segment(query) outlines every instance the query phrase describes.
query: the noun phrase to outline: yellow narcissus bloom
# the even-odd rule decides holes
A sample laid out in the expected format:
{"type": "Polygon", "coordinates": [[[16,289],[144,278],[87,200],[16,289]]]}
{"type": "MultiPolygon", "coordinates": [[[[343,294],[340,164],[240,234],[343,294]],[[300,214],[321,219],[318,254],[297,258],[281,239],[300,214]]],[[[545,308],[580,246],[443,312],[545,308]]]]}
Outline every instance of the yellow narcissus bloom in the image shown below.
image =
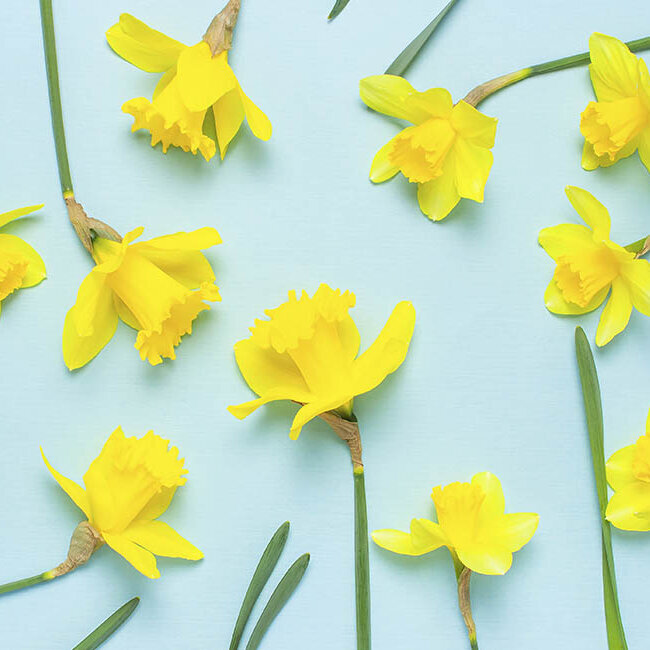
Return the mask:
{"type": "Polygon", "coordinates": [[[606,464],[606,472],[607,480],[614,492],[607,506],[606,517],[617,528],[634,531],[650,531],[650,411],[646,423],[646,433],[639,438],[635,444],[623,448],[612,455],[606,464]]]}
{"type": "Polygon", "coordinates": [[[580,129],[585,139],[581,166],[588,170],[603,166],[609,166],[621,159],[630,156],[638,149],[643,164],[650,170],[650,76],[645,61],[635,56],[624,43],[613,37],[594,32],[589,41],[591,62],[590,73],[592,82],[598,101],[589,103],[581,116],[580,129]]]}
{"type": "Polygon", "coordinates": [[[495,140],[497,120],[485,115],[463,100],[454,105],[450,93],[444,88],[434,88],[419,93],[402,77],[391,75],[378,75],[365,78],[360,83],[361,98],[370,108],[387,115],[411,122],[413,126],[407,127],[380,149],[373,160],[369,178],[376,183],[384,182],[400,172],[411,182],[418,184],[418,201],[423,213],[433,220],[443,220],[463,197],[482,203],[484,196],[484,190],[493,161],[492,149],[495,140]]]}
{"type": "Polygon", "coordinates": [[[546,290],[544,297],[547,309],[556,314],[571,315],[583,314],[594,310],[601,305],[611,290],[611,295],[602,313],[596,335],[597,346],[604,346],[627,327],[633,308],[650,317],[650,262],[636,258],[634,254],[610,240],[611,221],[607,209],[594,197],[584,189],[569,186],[565,190],[570,202],[587,225],[565,224],[543,229],[539,236],[539,243],[557,264],[553,277],[546,290]]]}
{"type": "Polygon", "coordinates": [[[390,529],[373,531],[372,538],[379,546],[395,553],[414,556],[424,555],[445,545],[464,566],[476,573],[495,575],[505,574],[511,567],[513,554],[530,541],[538,526],[539,515],[531,513],[505,514],[505,503],[502,488],[498,478],[488,471],[474,475],[470,483],[455,482],[443,487],[433,487],[432,497],[438,518],[438,523],[423,518],[411,520],[410,533],[390,529]]]}
{"type": "Polygon", "coordinates": [[[222,159],[245,117],[254,135],[263,140],[270,139],[272,128],[267,117],[244,92],[228,62],[228,49],[214,55],[209,44],[204,40],[192,46],[187,46],[151,28],[129,14],[122,14],[118,22],[109,29],[106,34],[109,45],[120,56],[140,69],[150,72],[164,72],[163,76],[154,91],[152,101],[142,97],[128,100],[121,109],[134,117],[133,131],[144,129],[150,132],[152,147],[161,142],[165,153],[171,145],[196,154],[198,150],[208,161],[214,156],[216,149],[215,141],[203,131],[207,111],[212,109],[216,126],[216,133],[222,159]]]}
{"type": "Polygon", "coordinates": [[[168,525],[157,519],[168,509],[177,487],[186,484],[184,460],[178,458],[178,448],[169,448],[169,442],[149,431],[143,438],[126,437],[119,426],[109,438],[98,457],[93,461],[83,478],[85,489],[53,468],[43,453],[43,459],[51,474],[74,503],[84,512],[93,531],[104,542],[128,561],[139,571],[149,578],[160,578],[154,555],[195,560],[202,559],[203,553],[168,525]]]}
{"type": "Polygon", "coordinates": [[[119,318],[138,331],[135,347],[139,350],[141,358],[153,365],[161,363],[163,357],[175,359],[174,348],[180,343],[182,336],[192,332],[192,323],[199,313],[210,308],[204,301],[220,301],[213,270],[201,251],[221,243],[221,238],[214,228],[205,227],[188,233],[182,232],[132,244],[143,233],[142,227],[127,234],[121,243],[97,237],[92,245],[96,265],[81,284],[75,305],[68,311],[63,332],[63,353],[65,362],[70,370],[83,366],[96,356],[114,335],[119,318]]]}
{"type": "Polygon", "coordinates": [[[304,291],[299,299],[293,291],[289,293],[289,300],[278,307],[265,312],[270,320],[256,320],[250,338],[239,341],[235,346],[236,359],[244,379],[259,398],[227,409],[235,416],[242,419],[264,404],[277,400],[290,400],[302,404],[291,426],[290,435],[295,440],[305,424],[325,412],[336,411],[344,417],[350,417],[354,397],[372,390],[401,365],[405,358],[414,329],[415,311],[411,302],[401,302],[396,306],[384,328],[371,346],[359,357],[360,335],[348,311],[355,305],[355,296],[348,291],[342,293],[322,284],[311,299],[304,291]]]}
{"type": "MultiPolygon", "coordinates": [[[[46,277],[46,271],[44,263],[41,257],[31,246],[21,239],[13,235],[2,233],[0,237],[0,312],[2,305],[2,301],[16,290],[37,285],[46,277]]],[[[40,209],[44,205],[37,205],[17,209],[0,214],[0,228],[12,221],[40,209]]]]}

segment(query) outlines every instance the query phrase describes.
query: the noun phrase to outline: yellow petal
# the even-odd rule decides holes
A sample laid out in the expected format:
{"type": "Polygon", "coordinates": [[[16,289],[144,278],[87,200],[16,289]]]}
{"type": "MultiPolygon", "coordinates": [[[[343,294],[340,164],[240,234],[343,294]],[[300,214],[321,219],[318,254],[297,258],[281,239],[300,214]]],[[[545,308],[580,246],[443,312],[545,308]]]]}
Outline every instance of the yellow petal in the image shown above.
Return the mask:
{"type": "Polygon", "coordinates": [[[566,301],[554,278],[552,278],[544,294],[545,305],[548,310],[553,313],[563,315],[577,315],[587,313],[592,311],[601,305],[609,293],[610,287],[607,286],[595,294],[593,298],[585,307],[566,301]]]}
{"type": "Polygon", "coordinates": [[[308,403],[301,407],[293,420],[290,431],[290,439],[297,440],[303,427],[310,421],[321,414],[339,408],[353,399],[354,395],[348,394],[338,396],[331,398],[323,399],[308,403]]]}
{"type": "Polygon", "coordinates": [[[202,252],[190,250],[166,250],[154,247],[144,246],[138,249],[138,253],[150,261],[167,274],[189,289],[197,289],[206,283],[213,284],[216,280],[215,275],[210,263],[202,252]]]}
{"type": "Polygon", "coordinates": [[[415,548],[421,554],[429,552],[447,544],[448,541],[440,525],[425,518],[412,519],[410,529],[412,541],[415,548]]]}
{"type": "Polygon", "coordinates": [[[587,191],[581,188],[573,186],[567,186],[565,189],[566,194],[573,207],[593,231],[594,235],[597,239],[608,239],[610,234],[611,222],[610,216],[608,210],[591,194],[587,191]]]}
{"type": "Polygon", "coordinates": [[[486,520],[494,519],[503,515],[505,508],[505,500],[501,484],[498,478],[490,472],[483,472],[474,475],[471,481],[472,485],[479,486],[485,495],[485,498],[482,503],[479,514],[479,519],[486,520]]]}
{"type": "Polygon", "coordinates": [[[90,504],[88,500],[86,492],[82,487],[72,480],[64,476],[51,466],[41,447],[41,452],[43,460],[51,474],[63,490],[84,513],[87,518],[91,519],[91,513],[90,504]]]}
{"type": "Polygon", "coordinates": [[[152,247],[162,250],[203,250],[222,243],[222,239],[216,229],[211,227],[204,227],[202,228],[188,232],[180,232],[155,238],[141,243],[134,246],[136,250],[141,246],[152,247]]]}
{"type": "Polygon", "coordinates": [[[509,570],[512,564],[512,553],[502,548],[474,545],[463,549],[457,548],[456,552],[461,563],[472,571],[487,575],[503,575],[509,570]]]}
{"type": "Polygon", "coordinates": [[[269,140],[272,134],[272,126],[270,120],[266,115],[243,91],[239,86],[239,92],[243,105],[249,127],[254,135],[259,139],[265,141],[269,140]]]}
{"type": "Polygon", "coordinates": [[[138,516],[138,522],[147,522],[158,518],[167,510],[173,498],[177,488],[177,486],[175,485],[171,487],[163,487],[147,504],[140,512],[138,516]]]}
{"type": "Polygon", "coordinates": [[[262,397],[237,405],[228,406],[227,409],[232,415],[239,419],[244,419],[258,408],[270,402],[287,400],[304,403],[308,401],[314,397],[308,392],[301,394],[291,387],[284,386],[280,386],[264,393],[262,397]]]}
{"type": "Polygon", "coordinates": [[[456,190],[461,197],[470,199],[479,202],[483,202],[484,196],[484,191],[493,161],[493,155],[491,151],[458,137],[454,146],[456,169],[456,190]]]}
{"type": "Polygon", "coordinates": [[[113,296],[114,304],[116,310],[119,318],[128,326],[138,331],[142,329],[142,326],[133,313],[118,296],[114,294],[113,296]]]}
{"type": "Polygon", "coordinates": [[[410,83],[401,77],[392,75],[377,75],[364,78],[360,82],[360,95],[365,104],[374,110],[387,115],[401,119],[407,120],[415,124],[419,124],[430,117],[429,111],[408,101],[410,95],[417,92],[410,83]]]}
{"type": "Polygon", "coordinates": [[[191,560],[199,560],[204,557],[202,552],[179,534],[174,529],[164,522],[156,520],[155,521],[135,522],[124,531],[124,537],[154,554],[159,556],[181,558],[191,560]]]}
{"type": "Polygon", "coordinates": [[[623,42],[613,37],[598,33],[593,33],[589,40],[589,45],[591,62],[590,71],[594,89],[599,100],[609,102],[636,95],[638,82],[638,59],[623,42]]]}
{"type": "Polygon", "coordinates": [[[624,280],[619,277],[612,282],[612,291],[609,299],[601,315],[596,335],[596,343],[600,348],[609,342],[618,334],[625,329],[629,321],[633,306],[629,290],[624,280]]]}
{"type": "Polygon", "coordinates": [[[443,167],[442,176],[418,185],[418,202],[423,213],[435,222],[447,217],[460,200],[460,196],[456,184],[456,163],[453,149],[448,154],[443,167]]]}
{"type": "Polygon", "coordinates": [[[490,149],[494,146],[498,119],[485,115],[463,100],[460,100],[454,107],[451,113],[451,122],[454,128],[463,139],[475,145],[490,149]]]}
{"type": "Polygon", "coordinates": [[[46,270],[44,262],[35,249],[18,237],[6,234],[0,234],[0,251],[5,251],[17,254],[29,262],[25,275],[23,277],[21,287],[25,288],[37,285],[46,277],[46,270]]]}
{"type": "Polygon", "coordinates": [[[120,56],[134,65],[147,72],[163,72],[174,66],[180,53],[186,46],[182,43],[173,39],[158,31],[151,28],[131,15],[124,13],[120,15],[119,22],[112,26],[106,33],[107,40],[111,48],[120,56]]]}
{"type": "Polygon", "coordinates": [[[646,128],[643,132],[640,137],[638,143],[638,149],[641,160],[649,172],[650,170],[650,128],[646,128]]]}
{"type": "Polygon", "coordinates": [[[183,50],[178,58],[177,75],[181,99],[190,111],[203,111],[213,104],[222,96],[237,86],[237,80],[227,61],[227,51],[213,58],[209,46],[206,42],[202,41],[197,44],[183,50]]]}
{"type": "Polygon", "coordinates": [[[125,535],[103,533],[103,537],[106,543],[115,551],[122,556],[140,572],[147,577],[153,579],[158,579],[160,575],[154,555],[148,551],[127,539],[125,535]]]}
{"type": "Polygon", "coordinates": [[[42,208],[45,204],[39,204],[15,209],[4,213],[0,213],[0,228],[10,222],[14,220],[32,213],[42,208]]]}
{"type": "Polygon", "coordinates": [[[616,527],[624,530],[639,531],[650,531],[650,484],[643,481],[635,481],[616,491],[608,503],[606,511],[606,518],[616,527]]]}
{"type": "Polygon", "coordinates": [[[534,513],[511,513],[503,516],[498,528],[494,534],[494,539],[507,550],[511,552],[515,552],[519,550],[530,541],[537,529],[539,522],[539,515],[534,513]]]}
{"type": "Polygon", "coordinates": [[[395,371],[405,359],[413,333],[416,315],[412,303],[404,300],[396,306],[378,337],[366,351],[352,363],[352,384],[355,396],[371,390],[381,383],[387,375],[395,371]]]}
{"type": "Polygon", "coordinates": [[[65,320],[63,332],[63,356],[67,367],[72,370],[82,367],[95,357],[112,338],[117,328],[118,316],[114,305],[112,292],[106,281],[106,276],[95,269],[84,279],[80,287],[75,305],[69,310],[65,320]]]}
{"type": "Polygon", "coordinates": [[[646,316],[650,316],[650,262],[643,259],[637,259],[623,263],[621,272],[629,291],[632,302],[635,308],[646,316]]]}
{"type": "Polygon", "coordinates": [[[153,93],[152,100],[153,102],[162,92],[173,80],[177,73],[176,64],[164,73],[157,83],[153,93]]]}
{"type": "Polygon", "coordinates": [[[369,176],[371,181],[375,183],[381,183],[391,178],[399,172],[399,167],[392,163],[389,155],[393,148],[395,139],[393,138],[377,152],[372,163],[369,176]]]}
{"type": "Polygon", "coordinates": [[[423,555],[442,546],[445,542],[438,525],[425,519],[413,519],[411,523],[411,534],[397,530],[387,529],[372,531],[372,538],[375,543],[385,549],[400,554],[414,556],[423,555]]]}
{"type": "Polygon", "coordinates": [[[237,87],[222,96],[213,106],[217,137],[222,161],[226,154],[229,144],[237,133],[245,116],[244,106],[237,87]]]}
{"type": "Polygon", "coordinates": [[[637,482],[636,476],[633,471],[633,464],[636,454],[636,445],[629,445],[615,452],[608,460],[606,464],[606,471],[607,481],[613,490],[618,491],[631,484],[637,482]]]}
{"type": "Polygon", "coordinates": [[[422,92],[414,91],[406,97],[405,104],[408,110],[413,111],[421,111],[427,114],[427,118],[436,117],[450,119],[453,107],[453,101],[450,93],[447,89],[441,88],[432,88],[422,92]]]}
{"type": "Polygon", "coordinates": [[[572,252],[577,248],[594,247],[593,234],[591,230],[585,226],[578,224],[561,224],[559,225],[545,228],[540,231],[538,239],[540,244],[552,259],[556,260],[560,257],[572,252]]]}

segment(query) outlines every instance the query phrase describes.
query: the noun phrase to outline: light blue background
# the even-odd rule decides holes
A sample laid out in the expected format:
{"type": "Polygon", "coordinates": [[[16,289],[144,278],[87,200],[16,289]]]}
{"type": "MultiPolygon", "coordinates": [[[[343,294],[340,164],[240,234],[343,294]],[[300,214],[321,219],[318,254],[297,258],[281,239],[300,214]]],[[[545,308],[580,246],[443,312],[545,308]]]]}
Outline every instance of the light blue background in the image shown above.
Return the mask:
{"type": "MultiPolygon", "coordinates": [[[[505,577],[475,577],[472,589],[481,650],[605,649],[597,508],[574,355],[573,330],[580,322],[592,342],[599,313],[565,320],[546,313],[542,298],[553,264],[535,242],[539,228],[578,219],[562,192],[567,183],[588,188],[611,209],[614,239],[624,244],[649,234],[650,178],[636,155],[610,169],[587,173],[580,169],[579,113],[593,96],[585,68],[528,80],[484,102],[482,110],[499,118],[495,160],[483,206],[465,200],[447,220],[435,225],[419,213],[414,190],[403,178],[375,187],[366,178],[374,152],[398,130],[397,122],[366,109],[358,98],[358,79],[381,71],[438,10],[443,2],[354,0],[333,24],[324,20],[333,0],[244,1],[231,61],[245,89],[273,120],[274,138],[262,144],[244,126],[222,164],[173,150],[166,156],[150,147],[146,135],[130,135],[131,118],[119,111],[123,100],[151,93],[158,78],[132,67],[109,51],[103,33],[126,10],[187,44],[197,41],[221,2],[167,0],[88,3],[58,0],[55,7],[64,110],[77,197],[89,211],[124,232],[143,224],[149,237],[214,224],[225,242],[209,252],[224,297],[181,345],[177,361],[153,369],[139,360],[132,330],[121,325],[113,341],[91,365],[72,375],[64,367],[59,346],[63,320],[91,263],[67,222],[59,192],[43,62],[38,2],[4,0],[0,7],[1,210],[44,201],[42,212],[7,229],[35,245],[48,264],[49,280],[6,301],[0,318],[2,485],[0,504],[0,582],[47,570],[62,560],[80,513],[47,473],[39,455],[41,443],[56,468],[77,481],[118,423],[134,435],[152,428],[179,446],[191,474],[164,518],[207,554],[202,563],[160,559],[163,578],[150,582],[110,550],[100,550],[88,566],[62,580],[1,599],[0,644],[6,648],[70,648],[123,601],[140,594],[142,605],[109,648],[225,648],[249,577],[269,536],[285,518],[293,523],[281,570],[305,550],[313,554],[307,577],[262,644],[268,650],[354,648],[352,484],[347,450],[320,421],[309,424],[296,444],[287,437],[293,405],[276,404],[239,423],[224,408],[251,397],[236,368],[231,348],[264,309],[282,303],[289,288],[314,290],[322,281],[357,293],[354,316],[367,346],[399,300],[412,299],[418,313],[416,332],[405,366],[355,406],[364,436],[370,528],[406,527],[412,516],[431,516],[430,488],[490,469],[502,479],[509,511],[537,511],[542,518],[538,532],[505,577]]],[[[574,2],[547,0],[524,8],[520,0],[462,0],[407,75],[416,88],[445,86],[458,100],[473,86],[498,74],[586,49],[589,33],[599,29],[627,40],[648,34],[650,11],[645,0],[574,2]]],[[[441,551],[423,559],[400,558],[372,546],[371,551],[373,633],[375,650],[432,648],[462,650],[467,646],[448,555],[441,551]]],[[[649,403],[650,369],[647,358],[650,321],[635,312],[625,333],[596,355],[604,398],[607,454],[641,435],[649,403]]],[[[646,647],[650,535],[615,532],[614,539],[622,611],[631,648],[646,647]]]]}

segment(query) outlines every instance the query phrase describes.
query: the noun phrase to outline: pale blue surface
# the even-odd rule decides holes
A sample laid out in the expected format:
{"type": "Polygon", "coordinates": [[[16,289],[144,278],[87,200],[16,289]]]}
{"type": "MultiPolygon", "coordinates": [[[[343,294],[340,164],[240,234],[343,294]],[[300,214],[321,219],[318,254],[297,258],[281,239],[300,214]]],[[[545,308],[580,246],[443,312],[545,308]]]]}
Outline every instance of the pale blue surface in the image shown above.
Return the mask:
{"type": "MultiPolygon", "coordinates": [[[[581,322],[593,342],[598,314],[564,320],[547,314],[542,297],[553,263],[535,243],[540,227],[578,219],[562,192],[567,183],[591,190],[613,213],[613,238],[625,244],[649,233],[650,178],[636,155],[613,168],[589,174],[580,169],[579,113],[593,96],[585,68],[529,80],[486,101],[481,109],[500,118],[494,164],[483,206],[466,201],[441,225],[420,215],[413,189],[402,177],[377,188],[366,179],[373,153],[398,130],[393,120],[367,110],[358,99],[358,79],[381,71],[443,3],[354,0],[332,25],[324,20],[333,0],[244,1],[231,61],[248,94],[269,114],[275,130],[270,143],[258,142],[244,126],[223,165],[173,150],[166,156],[129,132],[131,118],[119,112],[123,100],[151,93],[157,80],[113,55],[102,34],[126,10],[188,44],[199,39],[220,1],[54,2],[64,107],[76,195],[89,211],[123,231],[145,224],[149,236],[214,224],[226,243],[209,252],[224,298],[181,346],[177,361],[153,369],[140,361],[126,325],[91,366],[71,375],[63,365],[60,348],[62,321],[91,262],[70,229],[59,194],[36,1],[4,0],[1,6],[0,122],[3,128],[0,211],[43,200],[47,207],[37,216],[6,230],[26,238],[44,255],[50,279],[3,302],[0,330],[2,370],[2,495],[0,499],[0,582],[50,569],[62,559],[80,513],[50,477],[39,458],[40,443],[57,469],[78,480],[116,424],[138,435],[151,428],[179,445],[191,474],[164,518],[206,552],[203,563],[161,559],[162,580],[150,582],[108,549],[98,552],[89,566],[62,580],[0,600],[0,646],[14,649],[71,648],[101,619],[135,594],[143,598],[136,615],[106,648],[225,649],[250,574],[269,536],[284,519],[292,520],[292,533],[280,566],[284,569],[304,550],[313,554],[305,580],[262,644],[266,650],[354,648],[352,482],[346,449],[319,421],[309,425],[295,444],[287,436],[293,405],[274,405],[239,423],[224,408],[251,396],[236,368],[231,347],[263,309],[281,303],[290,288],[314,290],[322,280],[357,293],[354,315],[366,345],[376,335],[396,302],[407,297],[416,305],[418,319],[410,355],[398,373],[355,404],[364,435],[370,528],[406,527],[411,516],[431,516],[430,488],[489,469],[502,478],[509,510],[540,512],[541,528],[505,577],[477,577],[473,582],[473,602],[482,650],[605,649],[601,591],[599,525],[573,347],[573,328],[581,322]]],[[[547,0],[523,10],[521,0],[462,0],[407,76],[416,87],[446,86],[457,100],[475,85],[497,74],[586,49],[588,34],[598,29],[630,40],[647,34],[650,14],[646,0],[574,2],[547,0]]],[[[372,546],[371,555],[374,649],[464,650],[468,644],[457,608],[450,559],[441,551],[423,559],[400,558],[372,546]]],[[[650,383],[647,355],[650,320],[635,313],[626,332],[596,356],[604,397],[607,453],[632,442],[644,429],[650,383]]],[[[621,604],[631,649],[646,646],[650,535],[614,533],[621,604]]]]}

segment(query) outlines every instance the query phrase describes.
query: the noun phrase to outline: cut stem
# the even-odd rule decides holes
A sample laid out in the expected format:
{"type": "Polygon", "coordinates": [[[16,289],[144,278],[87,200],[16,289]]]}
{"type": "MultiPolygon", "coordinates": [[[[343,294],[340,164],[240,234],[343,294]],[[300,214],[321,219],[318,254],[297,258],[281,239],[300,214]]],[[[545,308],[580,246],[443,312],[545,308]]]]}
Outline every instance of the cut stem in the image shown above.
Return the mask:
{"type": "Polygon", "coordinates": [[[355,575],[356,597],[357,650],[370,650],[371,646],[370,599],[370,587],[369,564],[367,511],[365,486],[364,469],[362,465],[353,469],[355,506],[355,575]]]}
{"type": "Polygon", "coordinates": [[[38,575],[4,584],[5,585],[0,585],[0,595],[8,593],[39,584],[53,579],[55,576],[51,570],[38,575]]]}
{"type": "MultiPolygon", "coordinates": [[[[463,100],[475,107],[487,97],[504,88],[530,77],[586,64],[590,62],[590,52],[582,53],[531,66],[493,79],[482,84],[471,90],[463,100]]],[[[625,43],[631,51],[635,52],[650,48],[650,37],[645,37],[625,43]]]]}
{"type": "Polygon", "coordinates": [[[470,596],[470,582],[472,571],[464,566],[459,575],[457,568],[457,577],[458,597],[459,607],[464,621],[467,628],[470,645],[471,650],[478,650],[478,646],[476,632],[476,627],[472,616],[470,596]]]}

